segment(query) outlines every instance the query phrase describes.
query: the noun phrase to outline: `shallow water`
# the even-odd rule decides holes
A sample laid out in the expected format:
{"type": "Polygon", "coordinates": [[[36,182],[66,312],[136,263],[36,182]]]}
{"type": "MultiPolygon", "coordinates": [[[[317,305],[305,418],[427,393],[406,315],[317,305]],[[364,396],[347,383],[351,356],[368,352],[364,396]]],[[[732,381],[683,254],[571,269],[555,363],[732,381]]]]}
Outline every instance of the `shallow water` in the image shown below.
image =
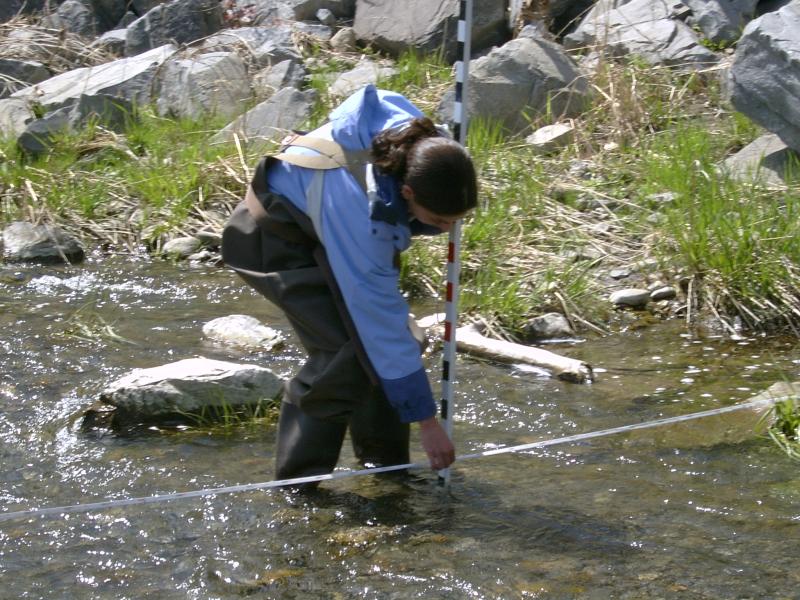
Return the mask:
{"type": "MultiPolygon", "coordinates": [[[[749,433],[753,414],[737,415],[456,464],[450,489],[441,489],[432,473],[419,471],[408,477],[360,477],[326,483],[314,497],[298,497],[279,491],[263,491],[0,523],[0,598],[498,598],[799,598],[800,572],[795,564],[800,522],[800,470],[766,439],[749,433]]],[[[78,417],[105,385],[135,367],[149,367],[197,355],[266,365],[286,376],[303,360],[295,345],[279,355],[239,352],[203,340],[202,323],[225,314],[246,313],[289,333],[283,317],[224,270],[120,260],[90,262],[78,268],[6,268],[0,275],[0,511],[4,512],[271,480],[274,429],[265,423],[225,430],[141,431],[131,435],[81,431],[78,417]]],[[[795,341],[727,340],[686,336],[679,322],[550,348],[590,363],[599,371],[594,385],[568,384],[524,369],[463,358],[459,359],[455,443],[462,454],[725,406],[746,399],[780,380],[797,380],[800,362],[795,341]]],[[[439,356],[429,361],[433,379],[439,378],[439,356]]],[[[356,466],[347,446],[339,465],[356,466]]],[[[415,438],[412,458],[424,459],[415,438]]]]}

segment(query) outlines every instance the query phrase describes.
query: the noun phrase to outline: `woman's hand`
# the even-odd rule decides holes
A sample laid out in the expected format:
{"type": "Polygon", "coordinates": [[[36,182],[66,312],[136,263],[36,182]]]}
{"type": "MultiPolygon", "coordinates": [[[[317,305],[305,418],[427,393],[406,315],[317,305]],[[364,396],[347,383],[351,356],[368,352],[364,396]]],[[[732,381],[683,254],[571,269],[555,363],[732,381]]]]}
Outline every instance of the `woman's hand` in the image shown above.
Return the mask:
{"type": "Polygon", "coordinates": [[[443,469],[447,467],[455,461],[455,449],[443,427],[442,427],[435,416],[419,422],[421,434],[421,443],[428,456],[430,463],[432,469],[437,470],[443,469]]]}

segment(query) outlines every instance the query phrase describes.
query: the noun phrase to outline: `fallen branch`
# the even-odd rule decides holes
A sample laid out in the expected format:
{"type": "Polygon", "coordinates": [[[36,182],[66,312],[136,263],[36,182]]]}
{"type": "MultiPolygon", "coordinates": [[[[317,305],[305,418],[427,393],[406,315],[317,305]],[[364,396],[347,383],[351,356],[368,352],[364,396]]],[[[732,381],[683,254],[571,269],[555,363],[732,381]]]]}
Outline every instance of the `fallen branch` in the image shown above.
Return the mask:
{"type": "MultiPolygon", "coordinates": [[[[475,323],[460,327],[456,331],[456,349],[460,352],[502,362],[533,365],[550,371],[560,379],[577,383],[591,382],[593,378],[593,371],[591,366],[585,362],[563,356],[549,351],[534,347],[491,338],[484,336],[481,325],[475,323]]],[[[438,314],[417,321],[419,326],[425,328],[434,327],[441,331],[443,327],[441,318],[438,314]]]]}

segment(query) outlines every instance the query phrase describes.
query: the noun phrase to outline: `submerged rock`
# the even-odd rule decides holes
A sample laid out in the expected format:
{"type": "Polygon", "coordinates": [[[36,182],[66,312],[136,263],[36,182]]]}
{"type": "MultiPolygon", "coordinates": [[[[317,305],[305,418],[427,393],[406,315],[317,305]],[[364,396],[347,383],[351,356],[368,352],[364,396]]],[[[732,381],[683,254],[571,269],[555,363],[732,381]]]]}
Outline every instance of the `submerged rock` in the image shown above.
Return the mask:
{"type": "Polygon", "coordinates": [[[284,343],[284,336],[279,332],[264,325],[255,318],[247,315],[231,315],[215,319],[203,325],[203,333],[208,338],[231,345],[268,350],[274,349],[284,343]]]}

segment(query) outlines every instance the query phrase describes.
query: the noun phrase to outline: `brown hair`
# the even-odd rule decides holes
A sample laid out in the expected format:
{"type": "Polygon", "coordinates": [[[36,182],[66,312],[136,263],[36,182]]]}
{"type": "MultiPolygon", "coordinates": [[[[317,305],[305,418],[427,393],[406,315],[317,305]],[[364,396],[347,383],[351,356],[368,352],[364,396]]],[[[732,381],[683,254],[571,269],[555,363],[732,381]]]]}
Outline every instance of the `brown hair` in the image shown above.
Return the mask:
{"type": "Polygon", "coordinates": [[[470,157],[464,148],[452,139],[442,136],[428,117],[414,118],[405,128],[384,130],[373,139],[371,151],[374,165],[382,172],[396,177],[413,190],[416,202],[437,215],[459,215],[477,206],[477,181],[475,169],[470,157]]]}

